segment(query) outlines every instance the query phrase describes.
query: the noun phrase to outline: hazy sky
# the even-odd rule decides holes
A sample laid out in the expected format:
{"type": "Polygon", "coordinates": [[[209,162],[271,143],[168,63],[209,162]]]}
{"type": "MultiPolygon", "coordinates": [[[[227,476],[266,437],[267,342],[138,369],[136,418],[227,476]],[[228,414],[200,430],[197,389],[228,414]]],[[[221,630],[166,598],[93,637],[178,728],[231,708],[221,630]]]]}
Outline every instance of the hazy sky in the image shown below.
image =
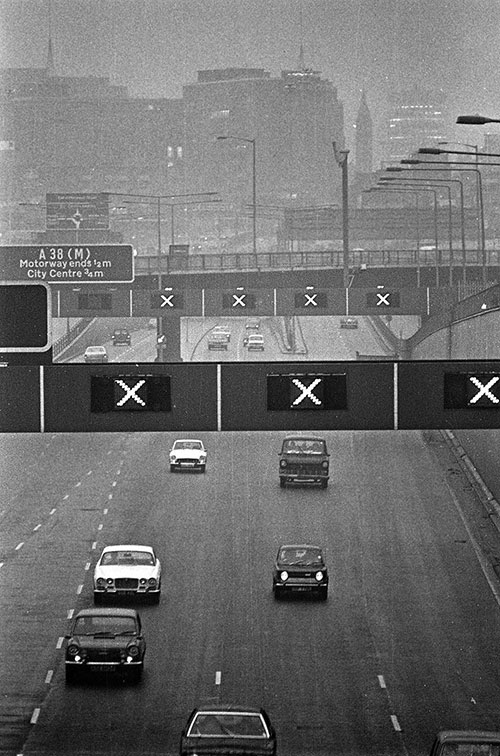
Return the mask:
{"type": "Polygon", "coordinates": [[[56,72],[61,75],[108,75],[113,83],[126,85],[133,96],[181,97],[183,84],[194,82],[199,69],[249,65],[268,69],[273,75],[297,66],[301,41],[304,47],[305,63],[333,82],[345,107],[346,135],[352,149],[352,124],[356,116],[361,90],[364,86],[379,138],[382,134],[388,94],[395,89],[416,85],[441,88],[447,93],[450,112],[450,134],[458,139],[482,144],[485,128],[454,127],[456,114],[479,112],[493,117],[500,116],[500,0],[51,0],[0,0],[0,68],[45,66],[49,28],[49,3],[56,72]]]}

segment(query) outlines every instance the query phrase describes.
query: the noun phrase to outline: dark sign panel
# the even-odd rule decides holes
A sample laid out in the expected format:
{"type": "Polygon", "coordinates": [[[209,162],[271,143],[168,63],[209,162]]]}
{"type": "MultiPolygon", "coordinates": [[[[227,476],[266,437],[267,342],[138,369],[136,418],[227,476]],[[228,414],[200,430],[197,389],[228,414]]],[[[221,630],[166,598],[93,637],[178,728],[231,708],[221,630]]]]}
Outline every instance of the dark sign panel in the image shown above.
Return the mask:
{"type": "Polygon", "coordinates": [[[295,308],[302,308],[310,310],[308,311],[318,308],[323,308],[327,307],[327,296],[326,292],[320,292],[306,291],[304,292],[295,292],[294,299],[295,308]]]}
{"type": "Polygon", "coordinates": [[[0,283],[0,351],[6,352],[15,351],[46,351],[50,346],[50,290],[45,284],[13,283],[0,283]]]}
{"type": "Polygon", "coordinates": [[[276,374],[267,376],[267,409],[271,411],[306,410],[330,410],[347,409],[347,382],[345,374],[298,374],[276,374]]]}
{"type": "Polygon", "coordinates": [[[444,409],[474,409],[478,408],[500,410],[500,373],[477,373],[444,373],[444,409]]]}
{"type": "Polygon", "coordinates": [[[166,290],[164,291],[153,292],[151,295],[151,309],[160,309],[166,312],[175,309],[184,309],[184,296],[180,293],[166,290]]]}
{"type": "Polygon", "coordinates": [[[243,291],[230,292],[223,293],[223,304],[222,302],[223,309],[227,309],[235,311],[252,310],[256,308],[256,299],[255,294],[243,291]]]}
{"type": "Polygon", "coordinates": [[[397,291],[389,291],[381,290],[374,292],[368,292],[366,295],[366,306],[370,308],[377,308],[380,310],[384,310],[390,308],[400,308],[400,293],[397,291]]]}
{"type": "Polygon", "coordinates": [[[111,411],[126,412],[146,412],[171,412],[170,376],[136,375],[122,375],[118,376],[91,376],[91,412],[107,412],[111,411]]]}
{"type": "Polygon", "coordinates": [[[129,282],[134,281],[134,252],[131,245],[89,245],[76,243],[72,245],[65,244],[55,245],[7,246],[0,247],[0,280],[6,280],[79,285],[88,283],[129,282]]]}

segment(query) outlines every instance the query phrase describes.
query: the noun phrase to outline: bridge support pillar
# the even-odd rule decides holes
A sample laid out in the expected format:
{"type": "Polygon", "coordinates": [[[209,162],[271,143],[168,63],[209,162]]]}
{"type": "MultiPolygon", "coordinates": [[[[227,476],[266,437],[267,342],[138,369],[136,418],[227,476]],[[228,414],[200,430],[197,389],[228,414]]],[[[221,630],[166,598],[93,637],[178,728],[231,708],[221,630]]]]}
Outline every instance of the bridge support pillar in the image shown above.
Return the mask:
{"type": "Polygon", "coordinates": [[[162,340],[157,342],[157,353],[156,362],[181,362],[181,339],[180,318],[161,318],[161,328],[162,340]]]}

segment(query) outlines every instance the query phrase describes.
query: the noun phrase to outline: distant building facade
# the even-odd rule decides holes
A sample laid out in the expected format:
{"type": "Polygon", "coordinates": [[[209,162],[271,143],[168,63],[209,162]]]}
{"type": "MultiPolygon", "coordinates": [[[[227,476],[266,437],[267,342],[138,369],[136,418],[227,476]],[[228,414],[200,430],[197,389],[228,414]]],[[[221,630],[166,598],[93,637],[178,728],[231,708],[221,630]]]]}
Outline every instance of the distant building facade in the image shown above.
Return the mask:
{"type": "Polygon", "coordinates": [[[386,149],[386,161],[391,162],[397,162],[407,158],[421,147],[428,147],[437,146],[439,142],[446,140],[446,99],[444,93],[440,90],[424,91],[414,87],[414,89],[395,93],[391,96],[386,149]]]}

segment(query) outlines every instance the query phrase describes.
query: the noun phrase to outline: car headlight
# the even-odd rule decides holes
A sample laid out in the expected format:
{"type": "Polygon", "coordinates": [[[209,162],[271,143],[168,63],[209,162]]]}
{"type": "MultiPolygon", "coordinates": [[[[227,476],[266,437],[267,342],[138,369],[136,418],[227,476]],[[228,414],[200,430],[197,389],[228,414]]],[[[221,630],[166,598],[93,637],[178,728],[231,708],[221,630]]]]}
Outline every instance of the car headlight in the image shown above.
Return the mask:
{"type": "Polygon", "coordinates": [[[322,462],[322,467],[326,469],[328,468],[328,460],[327,462],[326,460],[322,462]]]}
{"type": "Polygon", "coordinates": [[[170,461],[173,463],[177,462],[176,461],[176,456],[174,455],[170,455],[170,461]]]}
{"type": "Polygon", "coordinates": [[[106,583],[109,585],[112,585],[113,583],[113,579],[109,577],[106,579],[106,583]]]}
{"type": "Polygon", "coordinates": [[[286,467],[287,463],[284,459],[280,461],[280,467],[286,467]]]}
{"type": "Polygon", "coordinates": [[[322,571],[317,571],[315,575],[316,580],[319,582],[324,579],[323,578],[324,576],[322,571]]]}
{"type": "Polygon", "coordinates": [[[157,581],[155,578],[151,577],[148,581],[148,585],[151,587],[156,587],[157,583],[157,581]]]}
{"type": "Polygon", "coordinates": [[[280,578],[282,581],[286,581],[288,578],[288,572],[286,571],[282,571],[280,574],[280,578]]]}
{"type": "Polygon", "coordinates": [[[137,645],[132,645],[128,646],[127,651],[128,656],[129,656],[133,658],[137,658],[139,655],[139,649],[137,645]]]}
{"type": "Polygon", "coordinates": [[[99,577],[96,581],[96,585],[99,587],[104,587],[105,583],[105,579],[103,577],[99,577]]]}
{"type": "Polygon", "coordinates": [[[76,657],[78,654],[80,650],[77,644],[70,644],[67,649],[67,652],[68,656],[76,657]]]}
{"type": "Polygon", "coordinates": [[[146,578],[141,578],[140,581],[139,581],[141,585],[145,585],[147,581],[146,582],[146,578]]]}

